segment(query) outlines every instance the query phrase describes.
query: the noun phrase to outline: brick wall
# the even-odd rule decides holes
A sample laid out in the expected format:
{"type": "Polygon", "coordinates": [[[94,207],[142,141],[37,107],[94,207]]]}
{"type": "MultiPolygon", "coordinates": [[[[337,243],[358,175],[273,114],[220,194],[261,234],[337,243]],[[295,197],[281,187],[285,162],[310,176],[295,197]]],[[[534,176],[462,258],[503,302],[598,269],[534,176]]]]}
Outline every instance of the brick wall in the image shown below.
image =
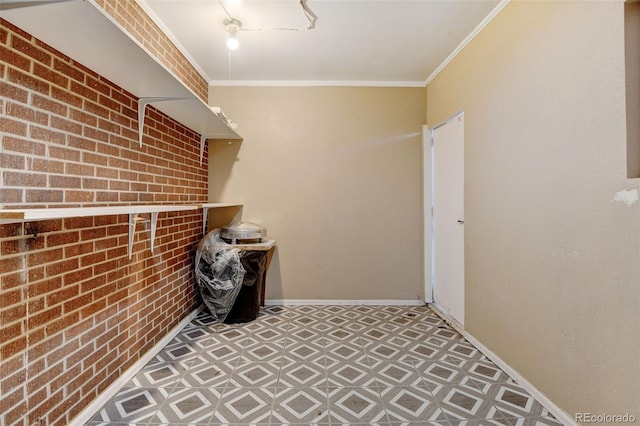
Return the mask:
{"type": "MultiPolygon", "coordinates": [[[[64,425],[198,305],[192,275],[193,248],[201,236],[201,210],[188,212],[160,213],[154,253],[149,250],[148,224],[138,225],[131,261],[127,255],[128,216],[122,215],[64,219],[0,225],[0,425],[64,425]]],[[[64,206],[172,203],[191,204],[207,201],[207,164],[199,165],[199,136],[149,106],[142,149],[137,142],[137,100],[132,95],[4,21],[0,22],[0,207],[64,206]]]]}
{"type": "Polygon", "coordinates": [[[121,27],[136,39],[151,55],[155,57],[199,97],[206,103],[208,102],[208,83],[191,64],[180,51],[134,0],[96,0],[97,4],[101,7],[119,23],[121,27]]]}

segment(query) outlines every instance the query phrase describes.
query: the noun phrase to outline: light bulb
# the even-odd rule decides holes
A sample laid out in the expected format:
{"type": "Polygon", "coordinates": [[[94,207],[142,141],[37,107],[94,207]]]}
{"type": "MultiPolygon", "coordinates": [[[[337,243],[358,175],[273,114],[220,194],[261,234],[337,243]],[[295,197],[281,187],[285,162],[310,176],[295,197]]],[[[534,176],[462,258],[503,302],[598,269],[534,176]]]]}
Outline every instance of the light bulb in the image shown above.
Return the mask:
{"type": "Polygon", "coordinates": [[[226,43],[229,50],[236,50],[239,46],[239,42],[237,38],[233,35],[230,34],[228,38],[226,43]]]}
{"type": "Polygon", "coordinates": [[[237,33],[242,27],[242,22],[236,19],[230,18],[224,20],[224,24],[227,32],[228,33],[227,46],[229,50],[236,50],[239,46],[239,42],[237,38],[237,33]]]}

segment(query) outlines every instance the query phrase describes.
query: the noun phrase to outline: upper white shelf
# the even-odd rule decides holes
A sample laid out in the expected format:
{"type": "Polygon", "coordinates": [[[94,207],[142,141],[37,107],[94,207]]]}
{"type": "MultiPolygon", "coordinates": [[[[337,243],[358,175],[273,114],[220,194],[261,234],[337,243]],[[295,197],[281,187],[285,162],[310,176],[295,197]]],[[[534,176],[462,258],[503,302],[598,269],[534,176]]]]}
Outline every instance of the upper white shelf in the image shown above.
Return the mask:
{"type": "Polygon", "coordinates": [[[28,2],[9,3],[2,6],[2,18],[10,22],[50,45],[69,57],[96,72],[140,98],[183,98],[185,99],[153,103],[154,107],[206,138],[233,139],[242,138],[219,117],[198,97],[163,65],[150,55],[139,43],[124,32],[118,23],[92,1],[73,0],[52,3],[28,2]]]}

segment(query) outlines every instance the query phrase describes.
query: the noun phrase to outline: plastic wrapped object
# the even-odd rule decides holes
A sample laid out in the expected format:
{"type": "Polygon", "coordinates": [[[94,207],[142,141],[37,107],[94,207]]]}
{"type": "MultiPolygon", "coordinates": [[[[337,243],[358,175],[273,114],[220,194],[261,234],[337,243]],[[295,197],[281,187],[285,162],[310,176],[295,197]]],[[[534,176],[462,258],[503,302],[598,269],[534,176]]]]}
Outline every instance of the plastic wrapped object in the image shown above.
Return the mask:
{"type": "Polygon", "coordinates": [[[205,304],[216,321],[223,322],[232,308],[241,289],[245,273],[241,260],[240,250],[235,249],[220,239],[217,233],[211,231],[201,240],[196,249],[195,266],[196,283],[205,304]]]}

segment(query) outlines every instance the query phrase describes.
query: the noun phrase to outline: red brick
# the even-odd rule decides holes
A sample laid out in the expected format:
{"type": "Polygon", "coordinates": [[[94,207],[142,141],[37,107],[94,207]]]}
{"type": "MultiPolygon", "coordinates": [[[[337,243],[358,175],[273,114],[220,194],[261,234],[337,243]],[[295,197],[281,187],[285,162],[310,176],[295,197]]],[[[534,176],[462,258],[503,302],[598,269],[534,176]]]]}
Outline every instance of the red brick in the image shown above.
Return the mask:
{"type": "Polygon", "coordinates": [[[8,204],[9,203],[13,203],[17,204],[22,202],[23,190],[19,189],[0,188],[0,203],[8,204]]]}
{"type": "Polygon", "coordinates": [[[69,117],[71,120],[91,126],[96,126],[98,121],[96,117],[83,111],[73,108],[69,112],[69,117]]]}
{"type": "Polygon", "coordinates": [[[32,44],[25,40],[19,37],[13,36],[11,47],[17,51],[38,61],[42,63],[47,65],[51,64],[52,58],[50,54],[43,50],[38,48],[32,44]]]}
{"type": "Polygon", "coordinates": [[[47,190],[26,190],[26,203],[61,203],[63,200],[63,191],[47,190]]]}
{"type": "Polygon", "coordinates": [[[94,228],[83,230],[81,232],[81,238],[83,241],[96,239],[103,238],[107,236],[106,229],[105,227],[94,227],[94,228]]]}
{"type": "Polygon", "coordinates": [[[69,218],[65,219],[65,229],[70,229],[89,228],[94,226],[94,218],[90,216],[82,217],[69,218]]]}
{"type": "Polygon", "coordinates": [[[18,272],[16,272],[0,276],[0,289],[5,290],[16,287],[26,284],[27,280],[27,274],[25,274],[23,270],[18,272]]]}
{"type": "Polygon", "coordinates": [[[101,94],[98,99],[98,103],[104,107],[111,111],[120,111],[121,104],[120,103],[117,99],[113,97],[113,94],[111,97],[107,96],[105,96],[101,94]]]}
{"type": "Polygon", "coordinates": [[[47,337],[50,337],[64,330],[70,326],[76,323],[80,318],[80,314],[77,312],[73,312],[66,315],[46,325],[45,329],[47,337]]]}
{"type": "Polygon", "coordinates": [[[59,144],[62,145],[65,143],[66,136],[64,133],[48,128],[41,127],[34,125],[30,125],[30,134],[33,139],[41,140],[46,142],[59,144]]]}
{"type": "Polygon", "coordinates": [[[34,94],[32,98],[32,103],[33,107],[44,110],[62,116],[66,116],[68,112],[68,107],[64,104],[36,94],[34,94]]]}
{"type": "Polygon", "coordinates": [[[62,221],[59,219],[54,219],[50,220],[46,220],[30,222],[25,222],[25,226],[24,235],[30,235],[48,232],[53,232],[62,230],[62,221]]]}
{"type": "MultiPolygon", "coordinates": [[[[84,178],[82,180],[82,188],[85,189],[95,190],[100,189],[108,189],[108,181],[100,179],[84,178]]],[[[96,194],[96,201],[98,201],[97,196],[96,194]]]]}
{"type": "Polygon", "coordinates": [[[66,165],[67,170],[67,174],[70,174],[84,176],[94,176],[95,169],[93,166],[77,164],[70,163],[66,165]]]}
{"type": "Polygon", "coordinates": [[[81,180],[79,177],[63,176],[53,175],[49,177],[49,187],[56,188],[81,188],[81,180]]]}
{"type": "Polygon", "coordinates": [[[108,158],[102,155],[84,152],[83,155],[83,162],[96,165],[107,166],[108,162],[108,158]]]}
{"type": "Polygon", "coordinates": [[[46,267],[47,276],[51,276],[50,277],[66,273],[78,268],[78,259],[70,259],[61,261],[47,266],[46,267]]]}
{"type": "Polygon", "coordinates": [[[25,157],[21,155],[13,155],[5,153],[0,153],[0,167],[7,169],[25,169],[25,157]]]}
{"type": "Polygon", "coordinates": [[[89,203],[94,202],[94,193],[91,191],[78,191],[67,190],[65,193],[65,201],[69,203],[89,203]]]}
{"type": "Polygon", "coordinates": [[[17,422],[26,412],[26,402],[25,387],[20,387],[15,389],[12,393],[8,394],[3,393],[0,397],[0,406],[5,414],[6,423],[0,422],[0,424],[12,425],[17,423],[17,422]],[[12,412],[8,410],[12,408],[12,412]]]}
{"type": "MultiPolygon", "coordinates": [[[[71,148],[75,148],[86,151],[92,151],[92,152],[96,150],[96,142],[90,139],[84,137],[80,137],[73,135],[69,135],[67,145],[71,148]]],[[[83,162],[85,155],[94,155],[83,151],[83,162]]]]}
{"type": "Polygon", "coordinates": [[[45,67],[39,64],[34,63],[33,70],[33,74],[51,83],[63,88],[67,88],[69,84],[69,80],[66,76],[55,71],[48,67],[45,67]]]}
{"type": "Polygon", "coordinates": [[[49,83],[42,80],[36,78],[31,75],[16,69],[8,68],[8,81],[15,83],[21,86],[34,91],[45,94],[49,94],[50,87],[49,83]]]}
{"type": "MultiPolygon", "coordinates": [[[[27,304],[20,304],[20,305],[4,308],[0,312],[0,324],[4,325],[24,319],[26,316],[27,308],[27,304]]],[[[13,336],[5,334],[2,334],[4,340],[10,340],[13,338],[18,337],[18,335],[13,336]]],[[[17,324],[19,325],[21,331],[21,324],[17,324]]]]}
{"type": "MultiPolygon", "coordinates": [[[[3,372],[11,372],[3,376],[0,386],[0,395],[8,395],[12,391],[17,388],[22,386],[26,379],[26,369],[19,367],[14,367],[7,365],[3,365],[3,372]]],[[[6,405],[2,405],[3,409],[6,405]]]]}
{"type": "Polygon", "coordinates": [[[51,321],[56,320],[61,316],[62,312],[62,306],[55,306],[51,308],[36,314],[30,314],[27,319],[27,326],[29,330],[34,329],[51,322],[51,321]]]}
{"type": "Polygon", "coordinates": [[[50,307],[64,302],[73,298],[74,297],[79,295],[80,289],[79,285],[66,285],[59,290],[48,293],[45,297],[46,305],[50,307]]]}
{"type": "Polygon", "coordinates": [[[54,58],[53,63],[53,67],[55,70],[80,82],[83,82],[85,74],[78,69],[73,67],[65,62],[60,60],[61,59],[54,58]]]}
{"type": "Polygon", "coordinates": [[[62,249],[52,249],[46,251],[31,253],[27,255],[27,262],[28,266],[35,266],[49,263],[60,260],[62,259],[63,253],[62,249]]]}
{"type": "Polygon", "coordinates": [[[52,248],[61,245],[65,245],[74,243],[78,242],[80,237],[78,232],[63,232],[65,233],[47,234],[46,239],[47,247],[52,248]]]}
{"type": "Polygon", "coordinates": [[[85,127],[84,130],[83,134],[87,137],[91,139],[100,141],[104,142],[108,142],[109,140],[109,134],[103,131],[89,127],[85,127]]]}
{"type": "Polygon", "coordinates": [[[68,273],[63,276],[64,285],[67,286],[71,284],[84,281],[88,279],[92,276],[92,272],[90,268],[81,268],[81,269],[68,273]]]}
{"type": "MultiPolygon", "coordinates": [[[[51,89],[51,95],[53,98],[62,102],[65,104],[81,109],[83,104],[83,98],[63,89],[53,86],[51,89]]],[[[71,82],[72,87],[75,82],[71,82]]]]}
{"type": "Polygon", "coordinates": [[[10,255],[17,254],[40,249],[44,248],[44,237],[38,236],[40,237],[15,240],[9,240],[1,242],[1,252],[2,256],[6,256],[10,255]]]}
{"type": "Polygon", "coordinates": [[[14,257],[0,258],[0,271],[3,271],[3,273],[7,273],[19,270],[23,268],[23,257],[22,256],[18,257],[14,257]]]}
{"type": "Polygon", "coordinates": [[[6,107],[7,115],[24,121],[28,121],[44,125],[47,125],[49,119],[48,115],[39,111],[33,109],[24,105],[13,103],[8,103],[6,107]]]}
{"type": "MultiPolygon", "coordinates": [[[[75,338],[81,334],[86,332],[90,330],[100,329],[100,324],[98,324],[93,328],[93,320],[85,320],[81,321],[65,330],[64,335],[65,340],[68,341],[75,338]]],[[[67,366],[74,364],[70,361],[78,354],[73,354],[67,361],[67,366]]],[[[93,349],[91,345],[86,342],[81,346],[93,349]]]]}
{"type": "Polygon", "coordinates": [[[0,128],[2,128],[5,133],[21,136],[26,136],[27,124],[19,121],[14,120],[4,117],[0,117],[0,128]]]}
{"type": "Polygon", "coordinates": [[[118,193],[114,192],[97,192],[96,195],[96,202],[107,203],[111,203],[116,202],[119,200],[118,193]]]}
{"type": "Polygon", "coordinates": [[[4,184],[8,186],[36,187],[45,187],[47,179],[46,175],[42,174],[25,173],[15,172],[6,172],[6,170],[3,174],[4,184]]]}
{"type": "Polygon", "coordinates": [[[60,174],[64,173],[64,163],[60,161],[38,158],[27,158],[27,169],[36,172],[43,172],[51,174],[60,174]]]}
{"type": "Polygon", "coordinates": [[[65,313],[80,309],[92,301],[92,298],[90,294],[85,294],[79,296],[64,303],[64,311],[65,313]]]}
{"type": "Polygon", "coordinates": [[[51,127],[55,129],[62,130],[62,131],[76,134],[80,135],[82,134],[83,126],[75,122],[56,116],[51,116],[51,127]]]}
{"type": "Polygon", "coordinates": [[[118,266],[118,262],[115,260],[111,260],[106,262],[99,264],[94,265],[94,275],[98,275],[115,270],[118,266]]]}
{"type": "Polygon", "coordinates": [[[84,105],[84,111],[85,111],[96,116],[101,117],[105,119],[108,119],[112,112],[107,108],[103,107],[103,106],[96,103],[85,100],[84,105]]]}
{"type": "Polygon", "coordinates": [[[67,258],[78,256],[84,253],[88,252],[92,252],[94,247],[93,242],[85,242],[80,244],[76,244],[69,246],[64,247],[64,257],[67,258]]]}
{"type": "MultiPolygon", "coordinates": [[[[15,85],[10,84],[5,81],[0,81],[0,97],[5,97],[22,103],[26,103],[28,98],[28,92],[25,90],[15,85]]],[[[5,56],[3,54],[4,50],[0,45],[0,55],[4,60],[5,56]]],[[[33,97],[38,96],[37,94],[33,97]]]]}
{"type": "Polygon", "coordinates": [[[26,140],[15,138],[5,135],[3,139],[3,148],[7,151],[11,151],[25,153],[42,156],[46,153],[45,145],[38,143],[31,142],[26,140]]]}
{"type": "Polygon", "coordinates": [[[51,157],[68,161],[76,161],[76,162],[80,161],[81,156],[80,152],[66,148],[54,146],[49,146],[48,149],[50,158],[51,157]]]}
{"type": "Polygon", "coordinates": [[[82,308],[80,312],[82,318],[85,318],[90,317],[105,308],[107,303],[106,299],[101,299],[82,308]]]}
{"type": "Polygon", "coordinates": [[[108,96],[111,92],[111,88],[106,84],[90,76],[87,76],[86,81],[87,86],[103,94],[108,96]]]}
{"type": "Polygon", "coordinates": [[[70,83],[69,88],[73,94],[78,95],[82,99],[89,99],[97,102],[98,95],[95,91],[91,89],[82,83],[71,80],[70,83]]]}
{"type": "Polygon", "coordinates": [[[109,181],[109,189],[112,191],[129,191],[130,187],[130,186],[129,182],[113,180],[109,181]]]}
{"type": "Polygon", "coordinates": [[[3,340],[0,344],[0,359],[5,359],[10,357],[13,355],[23,351],[26,349],[26,337],[23,335],[16,339],[8,341],[3,340]]]}

